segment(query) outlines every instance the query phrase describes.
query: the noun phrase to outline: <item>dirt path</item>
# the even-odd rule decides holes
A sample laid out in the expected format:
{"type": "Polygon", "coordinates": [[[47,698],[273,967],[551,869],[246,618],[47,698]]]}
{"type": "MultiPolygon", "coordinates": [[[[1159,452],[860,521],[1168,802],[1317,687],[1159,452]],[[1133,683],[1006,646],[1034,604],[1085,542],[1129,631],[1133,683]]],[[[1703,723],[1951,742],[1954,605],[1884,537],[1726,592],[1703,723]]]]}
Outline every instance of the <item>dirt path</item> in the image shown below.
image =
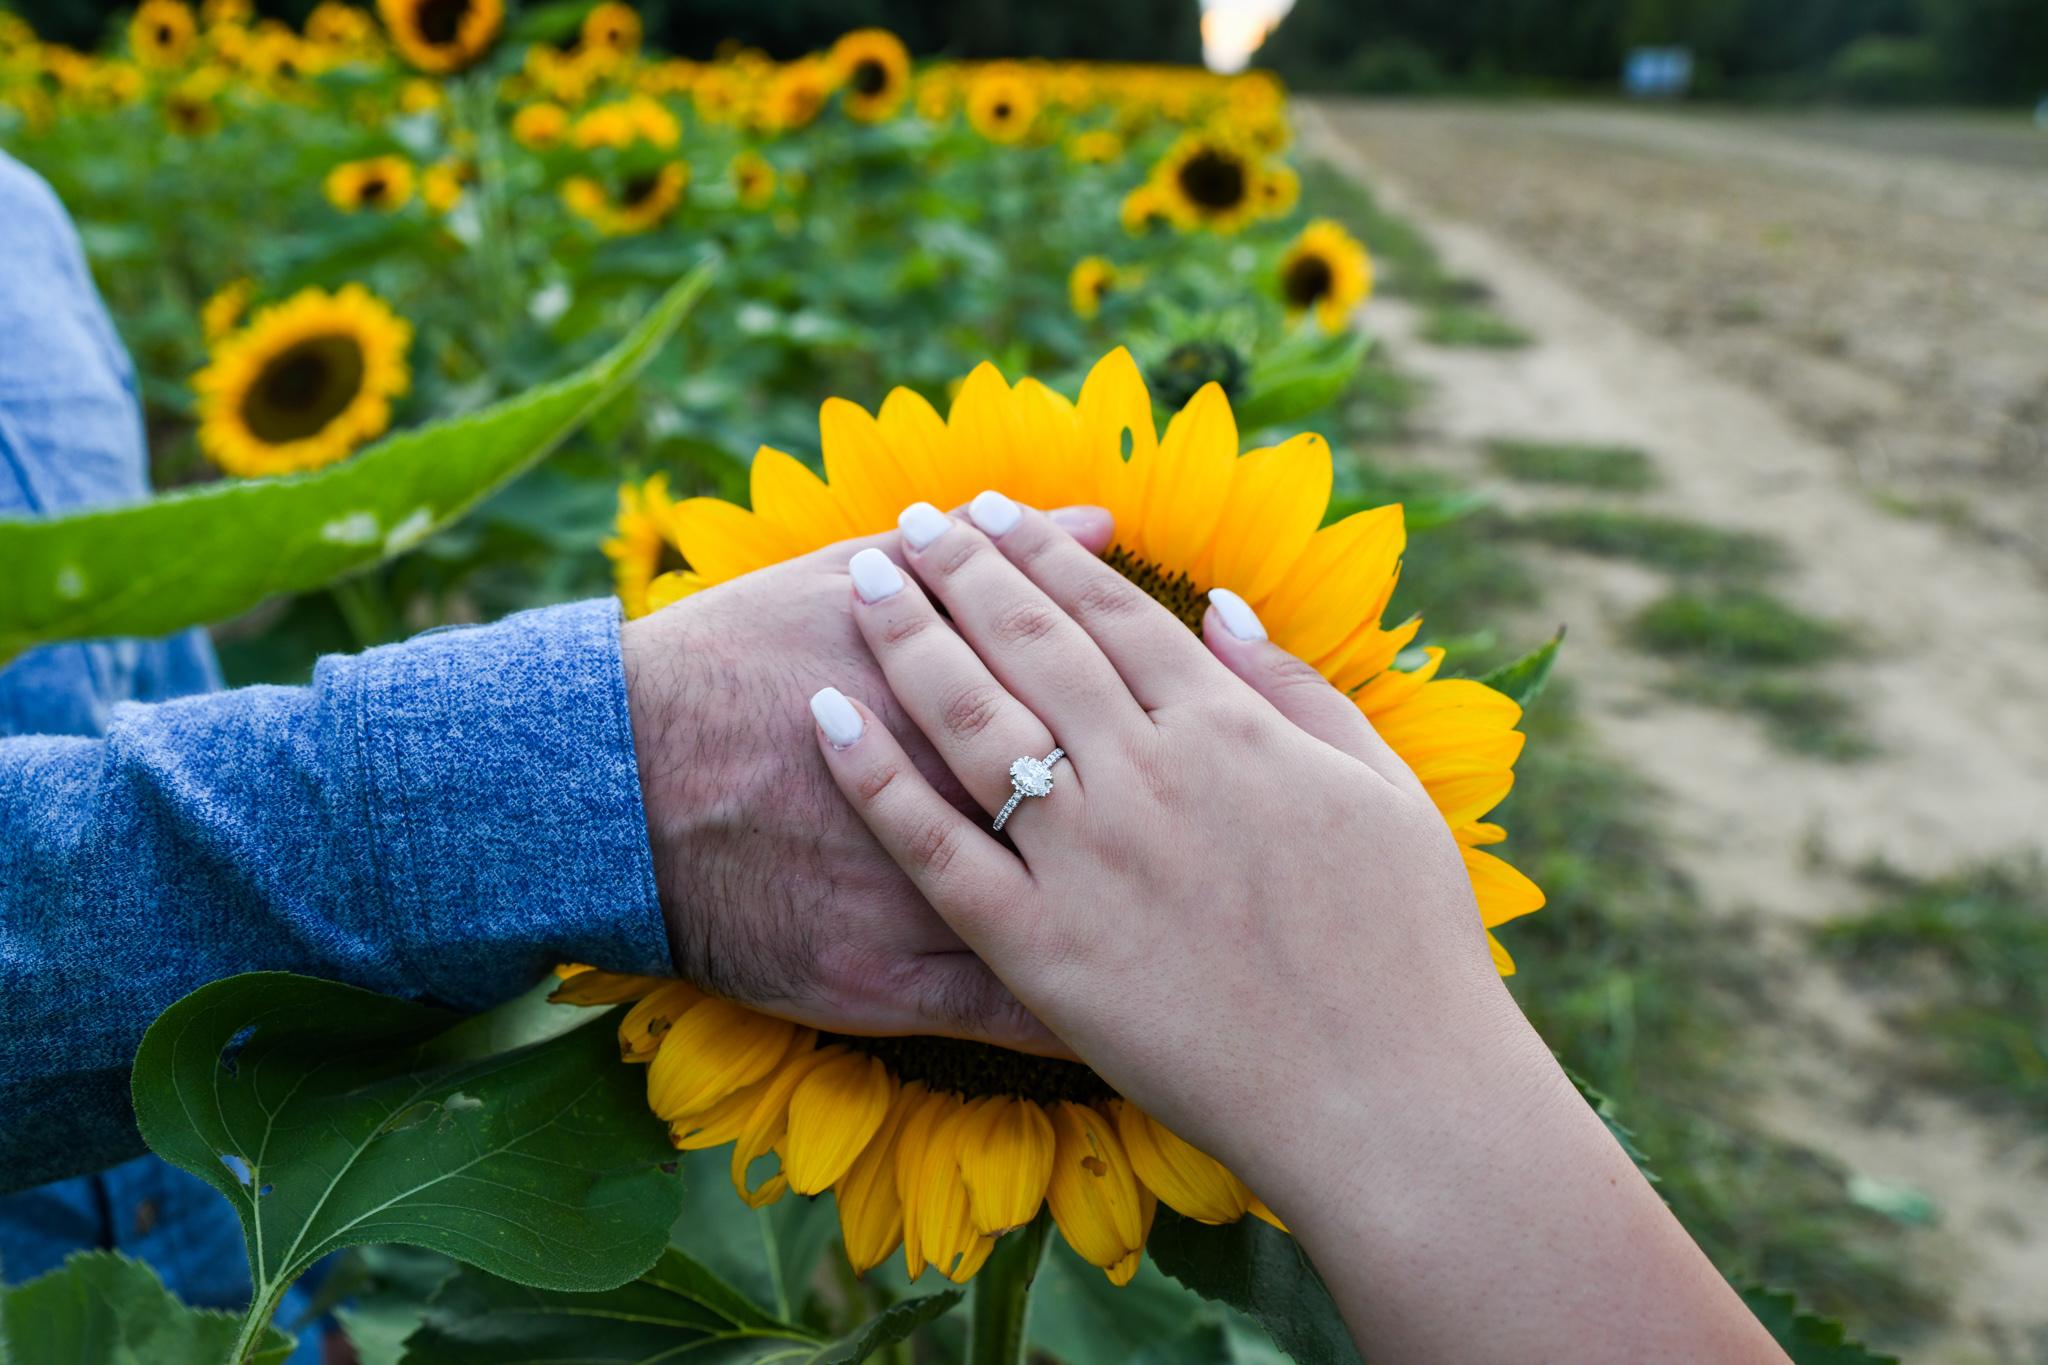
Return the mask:
{"type": "MultiPolygon", "coordinates": [[[[1409,113],[1305,109],[1304,141],[1429,232],[1450,268],[1490,286],[1499,311],[1538,339],[1525,351],[1448,350],[1419,342],[1412,308],[1376,300],[1369,316],[1403,368],[1429,381],[1416,457],[1477,477],[1510,509],[1560,497],[1502,484],[1479,455],[1487,437],[1610,442],[1640,447],[1655,461],[1660,487],[1629,499],[1634,508],[1767,535],[1788,548],[1795,566],[1770,586],[1801,609],[1851,625],[1867,647],[1819,676],[1859,706],[1882,752],[1855,765],[1800,759],[1771,746],[1753,718],[1673,700],[1670,663],[1643,657],[1621,642],[1621,623],[1666,586],[1664,577],[1627,562],[1539,550],[1547,621],[1565,619],[1573,631],[1563,664],[1603,745],[1666,793],[1662,824],[1710,910],[1759,915],[1773,955],[1800,964],[1772,1017],[1757,1020],[1755,1046],[1777,1057],[1757,1117],[1780,1134],[1835,1155],[1859,1175],[1924,1191],[1941,1211],[1940,1229],[1920,1234],[1923,1270],[1951,1294],[1954,1326],[1920,1358],[1947,1361],[2048,1361],[2048,1140],[1984,1120],[1936,1095],[1903,1085],[1885,1057],[1896,1046],[1867,998],[1812,959],[1799,927],[1858,908],[1859,893],[1843,869],[1878,856],[1927,875],[2038,844],[2048,803],[2048,588],[2026,568],[2031,546],[1936,519],[1900,517],[1871,496],[1850,431],[1831,441],[1777,380],[1759,382],[1711,339],[1645,324],[1572,278],[1587,265],[1580,245],[1566,267],[1502,229],[1550,207],[1524,198],[1497,214],[1499,186],[1452,184],[1448,140],[1489,141],[1470,113],[1409,113]]],[[[1561,206],[1626,192],[1608,179],[1609,158],[1555,158],[1548,192],[1561,206]]],[[[1687,130],[1661,157],[1689,176],[1698,157],[1727,159],[1727,131],[1687,130]]],[[[1781,172],[1769,157],[1723,196],[1723,210],[1781,172]]],[[[1625,142],[1645,135],[1626,120],[1602,135],[1625,142]]],[[[2004,346],[1994,327],[1971,344],[2004,346]]],[[[1605,287],[1626,288],[1632,276],[1618,269],[1605,287]]],[[[1865,194],[1853,174],[1840,196],[1865,194]]]]}

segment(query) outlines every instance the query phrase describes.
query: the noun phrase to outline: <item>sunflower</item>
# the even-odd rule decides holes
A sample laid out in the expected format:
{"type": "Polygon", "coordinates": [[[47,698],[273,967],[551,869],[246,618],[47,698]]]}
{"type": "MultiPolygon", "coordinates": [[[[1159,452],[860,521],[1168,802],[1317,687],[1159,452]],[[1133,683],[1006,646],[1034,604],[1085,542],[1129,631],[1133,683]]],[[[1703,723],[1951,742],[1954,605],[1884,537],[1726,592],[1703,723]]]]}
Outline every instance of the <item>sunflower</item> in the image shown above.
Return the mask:
{"type": "Polygon", "coordinates": [[[1287,165],[1273,165],[1266,168],[1258,178],[1256,194],[1259,214],[1266,217],[1280,217],[1292,211],[1299,201],[1301,189],[1299,174],[1287,165]]]}
{"type": "Polygon", "coordinates": [[[424,203],[435,212],[444,215],[454,210],[460,203],[468,187],[477,182],[478,172],[475,162],[463,157],[455,157],[439,162],[423,171],[420,180],[420,195],[424,203]]]}
{"type": "Polygon", "coordinates": [[[216,68],[203,67],[182,77],[164,93],[161,113],[166,126],[179,136],[196,137],[209,135],[219,128],[221,121],[218,98],[227,78],[216,68]]]}
{"type": "Polygon", "coordinates": [[[861,122],[879,122],[894,116],[908,96],[910,88],[910,56],[898,36],[881,28],[868,28],[847,33],[834,44],[827,59],[845,93],[844,106],[848,115],[861,122]]]}
{"type": "Polygon", "coordinates": [[[833,89],[833,72],[825,60],[813,57],[799,59],[778,67],[761,87],[753,111],[754,122],[766,132],[787,132],[807,126],[822,112],[833,89]]]}
{"type": "Polygon", "coordinates": [[[209,344],[216,343],[226,336],[238,325],[245,314],[254,291],[253,281],[245,277],[233,280],[219,289],[206,300],[199,311],[203,336],[209,344]]]}
{"type": "Polygon", "coordinates": [[[520,107],[511,120],[511,131],[515,140],[530,150],[543,150],[554,146],[561,141],[568,127],[569,121],[567,112],[559,105],[547,102],[538,102],[520,107]]]}
{"type": "Polygon", "coordinates": [[[468,68],[487,51],[499,33],[504,15],[502,0],[378,0],[378,8],[394,45],[405,60],[419,70],[435,74],[446,74],[468,68]]]}
{"type": "Polygon", "coordinates": [[[560,192],[565,206],[609,236],[632,235],[648,231],[667,219],[681,202],[688,182],[688,166],[680,161],[672,161],[627,173],[620,181],[615,197],[598,179],[581,174],[565,181],[560,192]]]}
{"type": "Polygon", "coordinates": [[[1122,283],[1121,273],[1113,263],[1100,255],[1090,255],[1079,260],[1070,272],[1068,280],[1069,301],[1074,313],[1083,320],[1091,320],[1098,316],[1103,303],[1122,283]]]}
{"type": "Polygon", "coordinates": [[[336,208],[351,213],[364,210],[391,211],[403,207],[412,197],[414,185],[414,168],[404,157],[384,155],[336,165],[327,175],[324,188],[327,197],[336,208]]]}
{"type": "Polygon", "coordinates": [[[642,41],[643,29],[641,18],[631,6],[610,0],[595,6],[585,15],[580,32],[580,49],[586,52],[606,54],[615,61],[629,59],[638,53],[642,41]]]}
{"type": "Polygon", "coordinates": [[[673,515],[676,501],[670,496],[666,477],[657,473],[641,483],[621,486],[614,536],[601,546],[613,566],[616,589],[627,618],[638,618],[687,595],[696,586],[676,542],[673,515]]]}
{"type": "Polygon", "coordinates": [[[131,51],[136,61],[143,66],[160,69],[183,65],[192,54],[196,46],[197,22],[191,9],[181,0],[144,0],[131,19],[128,30],[131,51]]]}
{"type": "Polygon", "coordinates": [[[1211,132],[1191,132],[1182,136],[1155,167],[1151,181],[1160,188],[1169,212],[1179,227],[1205,227],[1225,232],[1236,231],[1259,211],[1261,169],[1255,157],[1240,144],[1211,132]]]}
{"type": "Polygon", "coordinates": [[[1040,104],[1037,89],[1020,68],[1006,64],[996,64],[985,68],[973,78],[966,95],[966,110],[970,125],[989,142],[1013,145],[1028,136],[1036,120],[1040,104]]]}
{"type": "Polygon", "coordinates": [[[1143,237],[1155,231],[1172,227],[1173,219],[1167,197],[1157,184],[1148,181],[1133,188],[1122,200],[1119,211],[1120,221],[1125,231],[1132,236],[1143,237]]]}
{"type": "Polygon", "coordinates": [[[211,361],[193,380],[199,401],[199,443],[204,453],[227,472],[248,477],[311,469],[339,460],[389,426],[391,399],[406,392],[410,378],[405,360],[412,328],[360,285],[349,285],[334,294],[313,287],[258,313],[247,327],[213,344],[211,361]]]}
{"type": "Polygon", "coordinates": [[[1365,247],[1333,220],[1319,219],[1310,223],[1290,244],[1280,262],[1278,288],[1291,317],[1311,311],[1326,332],[1341,331],[1372,290],[1373,274],[1371,259],[1365,247]]]}
{"type": "Polygon", "coordinates": [[[412,115],[430,112],[444,106],[446,101],[445,93],[440,83],[424,77],[407,80],[399,90],[398,107],[403,114],[412,115]]]}
{"type": "Polygon", "coordinates": [[[1077,165],[1104,165],[1113,163],[1123,156],[1124,142],[1116,132],[1108,129],[1095,129],[1074,134],[1066,141],[1065,150],[1069,161],[1077,165]]]}
{"type": "Polygon", "coordinates": [[[664,149],[676,148],[681,138],[681,125],[677,116],[659,101],[645,95],[636,95],[627,99],[597,106],[577,119],[571,132],[572,143],[582,149],[607,148],[624,149],[640,142],[664,149]]]}
{"type": "Polygon", "coordinates": [[[728,173],[738,204],[754,210],[765,206],[775,197],[776,173],[771,163],[758,152],[746,148],[733,157],[728,173]]]}
{"type": "MultiPolygon", "coordinates": [[[[639,490],[622,499],[621,534],[610,546],[624,588],[646,583],[669,546],[689,568],[660,577],[663,599],[686,595],[847,537],[884,530],[914,500],[952,507],[993,486],[1040,507],[1094,501],[1113,511],[1117,538],[1105,559],[1197,630],[1210,587],[1229,586],[1249,599],[1275,639],[1347,693],[1416,772],[1460,846],[1499,970],[1513,965],[1489,930],[1542,905],[1542,893],[1513,867],[1481,850],[1506,836],[1482,817],[1508,793],[1522,741],[1516,704],[1474,680],[1439,679],[1440,649],[1410,670],[1393,666],[1421,624],[1382,625],[1406,541],[1400,506],[1374,507],[1322,527],[1334,476],[1329,446],[1313,433],[1240,456],[1232,410],[1219,386],[1201,389],[1160,436],[1137,364],[1120,348],[1094,367],[1075,403],[1029,378],[1013,386],[988,364],[966,378],[945,419],[914,391],[893,391],[875,415],[837,398],[820,411],[825,479],[792,456],[763,447],[751,468],[751,511],[711,497],[654,504],[639,490]]],[[[929,1264],[957,1282],[974,1275],[1000,1235],[1048,1207],[1071,1247],[1119,1284],[1134,1275],[1157,1201],[1205,1223],[1271,1215],[1234,1175],[1119,1097],[1087,1067],[947,1038],[855,1038],[820,1033],[674,983],[567,967],[558,999],[581,1004],[636,1002],[618,1027],[623,1058],[648,1065],[648,1101],[679,1149],[734,1145],[730,1172],[744,1200],[758,1207],[784,1194],[834,1191],[848,1257],[857,1272],[881,1263],[900,1245],[913,1277],[929,1264]],[[756,1184],[751,1167],[773,1151],[781,1170],[756,1184]]]]}
{"type": "Polygon", "coordinates": [[[372,19],[365,11],[337,0],[321,0],[308,15],[304,25],[304,35],[311,42],[349,54],[363,54],[375,49],[376,29],[372,19]]]}

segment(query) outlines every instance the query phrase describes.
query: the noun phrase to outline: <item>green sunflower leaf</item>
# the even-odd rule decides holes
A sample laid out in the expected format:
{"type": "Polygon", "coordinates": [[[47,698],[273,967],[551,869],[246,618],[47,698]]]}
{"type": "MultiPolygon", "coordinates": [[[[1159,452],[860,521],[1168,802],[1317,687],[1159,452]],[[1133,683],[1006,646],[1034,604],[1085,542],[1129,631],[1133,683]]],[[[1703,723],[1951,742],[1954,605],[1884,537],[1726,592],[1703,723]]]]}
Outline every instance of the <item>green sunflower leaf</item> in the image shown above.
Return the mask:
{"type": "MultiPolygon", "coordinates": [[[[233,1314],[192,1308],[177,1300],[149,1266],[114,1252],[74,1252],[60,1268],[4,1292],[0,1300],[0,1358],[26,1362],[93,1362],[97,1365],[215,1365],[228,1358],[236,1343],[239,1323],[233,1314]]],[[[294,1338],[275,1328],[267,1328],[246,1360],[252,1365],[278,1365],[293,1352],[294,1338]]]]}
{"type": "Polygon", "coordinates": [[[1540,695],[1546,686],[1567,631],[1561,626],[1553,637],[1535,650],[1482,676],[1479,681],[1509,697],[1526,710],[1540,695]]]}
{"type": "Polygon", "coordinates": [[[564,1293],[522,1286],[473,1270],[462,1271],[443,1285],[428,1308],[425,1322],[407,1341],[402,1365],[495,1365],[513,1351],[526,1365],[636,1363],[709,1356],[723,1362],[774,1360],[792,1365],[852,1365],[898,1342],[960,1301],[962,1291],[952,1290],[900,1302],[835,1342],[764,1312],[702,1264],[673,1247],[648,1272],[632,1283],[597,1293],[564,1293]]]}
{"type": "Polygon", "coordinates": [[[1372,341],[1367,334],[1355,331],[1301,346],[1282,346],[1254,365],[1246,379],[1246,395],[1232,404],[1239,431],[1248,432],[1299,422],[1334,403],[1355,378],[1372,341]]]}
{"type": "Polygon", "coordinates": [[[1873,1352],[1848,1337],[1843,1323],[1801,1311],[1790,1293],[1753,1285],[1740,1291],[1744,1302],[1796,1365],[1900,1365],[1897,1356],[1873,1352]]]}
{"type": "Polygon", "coordinates": [[[645,1105],[642,1073],[619,1065],[609,1012],[557,1006],[545,1021],[532,996],[473,1019],[352,987],[284,973],[254,973],[202,986],[163,1012],[145,1034],[133,1068],[132,1093],[141,1134],[157,1155],[211,1183],[234,1207],[242,1225],[256,1286],[254,1313],[267,1314],[290,1281],[329,1251],[365,1243],[397,1243],[430,1249],[518,1281],[557,1290],[593,1291],[626,1283],[657,1261],[680,1203],[679,1182],[663,1169],[674,1153],[645,1105]]]}
{"type": "Polygon", "coordinates": [[[537,462],[624,388],[672,335],[709,280],[708,265],[675,285],[611,352],[567,378],[463,417],[402,432],[335,466],[302,476],[212,483],[137,504],[42,520],[0,519],[0,561],[8,565],[8,591],[0,596],[0,663],[36,645],[65,640],[113,636],[154,636],[235,616],[274,595],[314,589],[409,550],[537,462]]]}
{"type": "Polygon", "coordinates": [[[1356,1365],[1361,1360],[1328,1289],[1295,1239],[1251,1216],[1224,1226],[1202,1224],[1161,1207],[1147,1245],[1147,1253],[1164,1272],[1198,1294],[1236,1309],[1259,1325],[1288,1356],[1304,1365],[1356,1365]]]}

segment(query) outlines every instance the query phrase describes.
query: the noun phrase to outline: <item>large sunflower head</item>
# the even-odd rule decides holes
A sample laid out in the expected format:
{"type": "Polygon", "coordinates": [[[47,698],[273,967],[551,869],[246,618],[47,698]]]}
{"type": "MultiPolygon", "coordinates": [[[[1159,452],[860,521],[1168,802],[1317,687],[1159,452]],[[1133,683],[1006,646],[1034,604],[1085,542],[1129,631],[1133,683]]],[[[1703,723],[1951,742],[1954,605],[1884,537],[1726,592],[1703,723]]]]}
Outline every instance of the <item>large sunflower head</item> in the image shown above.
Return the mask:
{"type": "Polygon", "coordinates": [[[1197,131],[1182,135],[1156,166],[1152,177],[1176,223],[1185,227],[1204,227],[1220,231],[1235,231],[1259,213],[1261,166],[1247,147],[1217,133],[1197,131]]]}
{"type": "Polygon", "coordinates": [[[848,32],[835,43],[828,58],[843,92],[844,107],[849,116],[864,122],[878,122],[892,117],[903,104],[910,91],[910,56],[902,41],[886,29],[872,28],[848,32]]]}
{"type": "Polygon", "coordinates": [[[1291,317],[1311,312],[1325,331],[1336,332],[1349,325],[1350,317],[1371,293],[1374,272],[1367,249],[1334,220],[1320,219],[1309,224],[1288,247],[1279,264],[1278,289],[1291,317]]]}
{"type": "Polygon", "coordinates": [[[499,33],[504,17],[503,0],[378,0],[378,8],[394,46],[408,63],[420,70],[436,74],[446,74],[468,68],[487,52],[499,33]]]}
{"type": "Polygon", "coordinates": [[[390,211],[401,208],[411,199],[414,188],[414,168],[403,156],[384,155],[336,165],[327,175],[324,186],[329,201],[343,212],[390,211]]]}
{"type": "Polygon", "coordinates": [[[182,0],[144,0],[130,21],[128,30],[131,53],[137,62],[146,67],[161,69],[181,66],[194,54],[199,26],[192,11],[182,0]]]}
{"type": "MultiPolygon", "coordinates": [[[[945,417],[912,390],[893,391],[874,414],[840,398],[826,401],[820,419],[825,478],[791,455],[763,447],[752,464],[750,508],[698,497],[668,507],[652,527],[646,488],[622,500],[620,536],[610,546],[624,588],[659,582],[663,599],[685,596],[844,538],[888,529],[910,502],[957,506],[984,488],[1000,488],[1036,506],[1101,503],[1116,517],[1108,562],[1197,630],[1208,589],[1228,586],[1251,602],[1275,639],[1345,691],[1417,774],[1461,848],[1500,971],[1513,969],[1490,929],[1542,905],[1540,890],[1484,848],[1506,836],[1482,817],[1508,793],[1522,740],[1516,703],[1475,681],[1437,678],[1443,652],[1429,649],[1415,668],[1396,667],[1421,623],[1384,624],[1406,540],[1400,506],[1374,507],[1324,526],[1334,475],[1329,446],[1313,433],[1241,455],[1233,413],[1220,385],[1206,385],[1158,432],[1151,397],[1130,354],[1118,349],[1096,366],[1074,401],[1029,378],[1012,385],[987,364],[966,378],[945,417]],[[670,551],[686,566],[653,579],[653,564],[670,551]]],[[[929,1265],[956,1281],[972,1276],[1000,1236],[1048,1208],[1072,1248],[1119,1284],[1135,1273],[1156,1201],[1211,1224],[1269,1215],[1238,1178],[1120,1098],[1087,1067],[945,1038],[868,1039],[824,1034],[676,984],[575,968],[558,996],[584,1005],[636,1001],[619,1026],[622,1056],[649,1065],[648,1102],[680,1149],[733,1145],[731,1176],[749,1203],[833,1190],[849,1259],[858,1271],[880,1263],[900,1245],[913,1276],[929,1265]],[[773,1152],[781,1169],[762,1181],[753,1165],[773,1152]]]]}
{"type": "Polygon", "coordinates": [[[214,343],[209,364],[194,377],[200,420],[198,438],[202,451],[226,472],[249,477],[311,469],[339,460],[389,427],[391,401],[410,385],[405,355],[411,336],[411,327],[361,286],[349,285],[334,294],[313,287],[258,313],[248,326],[214,343]]]}
{"type": "Polygon", "coordinates": [[[613,189],[592,175],[572,176],[562,184],[561,194],[565,206],[608,236],[636,235],[651,230],[667,220],[681,203],[688,183],[689,168],[683,161],[668,161],[633,168],[617,176],[613,189]]]}
{"type": "Polygon", "coordinates": [[[975,75],[966,92],[966,111],[970,125],[988,141],[1001,144],[1014,144],[1022,141],[1031,133],[1039,112],[1040,100],[1037,88],[1022,68],[1007,64],[997,64],[983,69],[975,75]]]}

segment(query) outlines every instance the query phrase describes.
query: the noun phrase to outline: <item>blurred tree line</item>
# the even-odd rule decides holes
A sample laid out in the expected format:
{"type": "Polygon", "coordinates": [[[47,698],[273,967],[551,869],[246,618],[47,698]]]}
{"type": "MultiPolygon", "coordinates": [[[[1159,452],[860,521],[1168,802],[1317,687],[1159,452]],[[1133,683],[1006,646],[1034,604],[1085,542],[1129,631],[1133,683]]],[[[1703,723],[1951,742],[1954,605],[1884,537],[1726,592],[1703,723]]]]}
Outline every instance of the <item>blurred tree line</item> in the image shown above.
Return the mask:
{"type": "MultiPolygon", "coordinates": [[[[1200,61],[1198,0],[844,0],[635,0],[652,46],[690,57],[708,57],[727,40],[760,47],[783,60],[821,48],[849,29],[877,24],[895,30],[917,54],[960,57],[1039,56],[1117,61],[1200,61]]],[[[0,0],[0,9],[14,8],[48,40],[93,47],[133,8],[134,0],[0,0]]],[[[593,0],[554,0],[534,5],[507,0],[515,33],[546,35],[569,30],[593,0]]],[[[257,12],[298,23],[316,0],[257,0],[257,12]]],[[[352,0],[372,9],[376,0],[352,0]]]]}
{"type": "Polygon", "coordinates": [[[1627,49],[1639,45],[1683,45],[1695,53],[1697,91],[1727,97],[2030,102],[2048,94],[2048,0],[1455,0],[1299,0],[1258,56],[1297,86],[1398,92],[1448,88],[1567,88],[1615,84],[1627,49]]]}

